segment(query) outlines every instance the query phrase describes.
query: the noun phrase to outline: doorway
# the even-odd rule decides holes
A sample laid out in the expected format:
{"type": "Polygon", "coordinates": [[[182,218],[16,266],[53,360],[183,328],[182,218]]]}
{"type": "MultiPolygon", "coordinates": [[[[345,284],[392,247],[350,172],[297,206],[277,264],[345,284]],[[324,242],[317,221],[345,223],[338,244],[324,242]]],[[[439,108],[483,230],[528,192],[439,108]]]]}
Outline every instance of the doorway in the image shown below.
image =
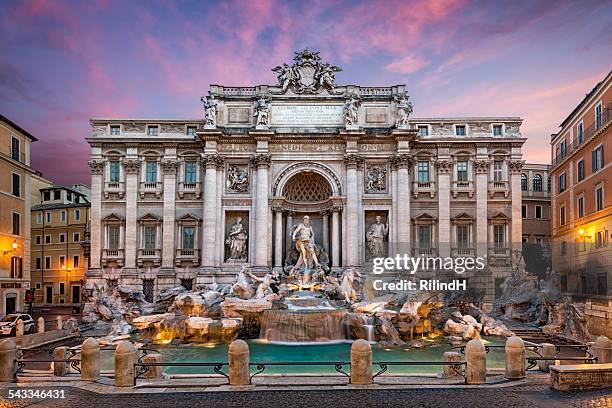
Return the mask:
{"type": "Polygon", "coordinates": [[[72,304],[80,304],[80,286],[72,286],[72,304]]]}
{"type": "Polygon", "coordinates": [[[49,304],[53,303],[53,287],[51,286],[46,286],[45,289],[45,303],[49,304]]]}
{"type": "Polygon", "coordinates": [[[6,315],[17,312],[16,311],[16,294],[12,293],[6,295],[5,302],[5,310],[6,308],[5,315],[6,315]]]}

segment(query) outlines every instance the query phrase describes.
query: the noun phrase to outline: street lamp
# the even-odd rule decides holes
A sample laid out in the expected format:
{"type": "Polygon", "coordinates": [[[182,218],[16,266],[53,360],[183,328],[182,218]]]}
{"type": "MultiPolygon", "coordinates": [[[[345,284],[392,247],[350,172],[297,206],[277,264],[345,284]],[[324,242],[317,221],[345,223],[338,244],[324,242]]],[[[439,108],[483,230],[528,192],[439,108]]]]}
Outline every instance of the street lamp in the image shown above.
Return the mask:
{"type": "Polygon", "coordinates": [[[8,250],[3,250],[3,255],[6,255],[12,252],[15,252],[18,247],[16,240],[14,240],[12,244],[12,249],[8,250]]]}

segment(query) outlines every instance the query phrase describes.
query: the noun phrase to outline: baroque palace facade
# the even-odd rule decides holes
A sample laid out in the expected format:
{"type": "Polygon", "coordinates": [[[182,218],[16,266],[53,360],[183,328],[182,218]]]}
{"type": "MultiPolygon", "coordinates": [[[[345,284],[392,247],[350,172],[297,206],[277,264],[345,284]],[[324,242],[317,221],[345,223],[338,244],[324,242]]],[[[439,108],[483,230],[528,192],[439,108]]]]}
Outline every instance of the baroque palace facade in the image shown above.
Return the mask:
{"type": "Polygon", "coordinates": [[[295,54],[294,63],[275,67],[279,84],[248,87],[211,86],[209,95],[203,99],[205,119],[91,119],[92,134],[86,139],[91,146],[91,254],[88,280],[132,286],[151,300],[163,289],[178,284],[189,287],[201,284],[232,281],[242,265],[250,265],[255,273],[282,268],[292,243],[291,231],[307,214],[315,232],[315,241],[327,255],[332,271],[352,266],[366,271],[373,255],[365,240],[369,228],[378,218],[389,227],[385,239],[390,257],[397,253],[430,256],[487,256],[488,269],[479,277],[485,284],[489,301],[515,261],[511,250],[520,248],[522,234],[521,201],[522,138],[519,130],[522,120],[516,117],[409,118],[412,108],[403,85],[384,87],[336,86],[334,77],[339,68],[321,61],[318,53],[306,50],[295,54]]]}

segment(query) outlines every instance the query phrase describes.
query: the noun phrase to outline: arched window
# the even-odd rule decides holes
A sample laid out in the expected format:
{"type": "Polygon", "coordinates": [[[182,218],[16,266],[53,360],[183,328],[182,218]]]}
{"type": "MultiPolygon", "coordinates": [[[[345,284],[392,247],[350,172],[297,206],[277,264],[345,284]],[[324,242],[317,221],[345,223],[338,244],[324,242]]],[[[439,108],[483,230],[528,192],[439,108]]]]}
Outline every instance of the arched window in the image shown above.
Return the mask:
{"type": "Polygon", "coordinates": [[[533,190],[536,191],[542,191],[542,176],[538,174],[535,174],[533,178],[533,190]]]}
{"type": "Polygon", "coordinates": [[[527,191],[527,176],[524,174],[522,174],[521,177],[521,190],[523,191],[527,191]]]}

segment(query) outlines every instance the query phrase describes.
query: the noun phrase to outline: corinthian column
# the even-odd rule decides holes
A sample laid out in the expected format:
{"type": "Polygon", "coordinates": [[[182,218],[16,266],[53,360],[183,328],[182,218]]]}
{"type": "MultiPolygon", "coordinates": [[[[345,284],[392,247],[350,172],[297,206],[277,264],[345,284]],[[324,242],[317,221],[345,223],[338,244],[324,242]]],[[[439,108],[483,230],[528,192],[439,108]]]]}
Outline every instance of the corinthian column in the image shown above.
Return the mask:
{"type": "Polygon", "coordinates": [[[488,189],[488,182],[490,162],[486,160],[474,161],[474,168],[476,175],[476,250],[477,256],[486,257],[488,249],[488,221],[487,217],[488,189]]]}
{"type": "Polygon", "coordinates": [[[103,160],[91,160],[87,163],[90,166],[92,175],[91,186],[91,197],[90,222],[90,241],[91,245],[90,254],[90,265],[89,269],[100,269],[101,245],[101,208],[103,175],[105,163],[103,160]]]}
{"type": "Polygon", "coordinates": [[[439,204],[438,227],[438,239],[439,257],[446,257],[450,255],[450,244],[451,238],[450,229],[450,174],[452,170],[452,162],[449,160],[437,160],[436,165],[438,172],[438,198],[439,204]]]}
{"type": "Polygon", "coordinates": [[[256,217],[255,240],[255,250],[254,265],[260,267],[268,267],[268,248],[271,235],[269,232],[269,214],[268,191],[268,172],[271,160],[270,155],[264,154],[258,154],[252,160],[254,166],[257,170],[256,199],[256,217]]]}
{"type": "Polygon", "coordinates": [[[217,155],[209,154],[203,154],[201,158],[202,163],[205,170],[203,195],[204,195],[203,221],[202,250],[202,267],[210,270],[215,266],[215,250],[217,242],[215,241],[217,225],[216,218],[216,212],[217,190],[216,186],[217,178],[217,167],[223,162],[223,158],[217,155]]]}
{"type": "Polygon", "coordinates": [[[359,230],[358,219],[359,221],[359,204],[358,179],[357,170],[363,163],[364,159],[358,155],[352,154],[346,154],[344,160],[346,167],[346,225],[347,255],[346,266],[358,266],[359,260],[359,246],[362,240],[359,230]]]}
{"type": "Polygon", "coordinates": [[[340,267],[340,239],[339,218],[339,214],[341,209],[338,205],[331,208],[332,214],[332,220],[331,247],[332,267],[340,267]]]}
{"type": "Polygon", "coordinates": [[[410,183],[409,174],[412,163],[412,159],[410,155],[406,154],[399,154],[392,158],[392,165],[396,168],[397,176],[397,219],[395,223],[397,227],[397,235],[396,252],[400,254],[410,254],[411,231],[410,190],[410,183]]]}
{"type": "Polygon", "coordinates": [[[140,161],[136,159],[125,159],[124,164],[126,179],[126,191],[125,195],[126,203],[126,212],[125,217],[126,221],[125,234],[125,268],[132,269],[136,267],[137,229],[137,211],[138,175],[141,165],[140,161]]]}
{"type": "Polygon", "coordinates": [[[509,162],[511,190],[512,210],[511,244],[513,250],[517,251],[521,250],[522,242],[522,215],[521,211],[522,205],[521,174],[524,161],[520,160],[513,160],[509,162]]]}
{"type": "Polygon", "coordinates": [[[163,174],[163,222],[162,229],[163,233],[162,240],[162,268],[173,268],[173,264],[175,253],[175,211],[176,189],[176,174],[179,163],[175,160],[163,160],[161,163],[163,174]]]}
{"type": "Polygon", "coordinates": [[[275,222],[275,234],[274,257],[274,267],[282,269],[282,259],[283,237],[283,229],[282,210],[282,206],[274,206],[275,222]]]}

